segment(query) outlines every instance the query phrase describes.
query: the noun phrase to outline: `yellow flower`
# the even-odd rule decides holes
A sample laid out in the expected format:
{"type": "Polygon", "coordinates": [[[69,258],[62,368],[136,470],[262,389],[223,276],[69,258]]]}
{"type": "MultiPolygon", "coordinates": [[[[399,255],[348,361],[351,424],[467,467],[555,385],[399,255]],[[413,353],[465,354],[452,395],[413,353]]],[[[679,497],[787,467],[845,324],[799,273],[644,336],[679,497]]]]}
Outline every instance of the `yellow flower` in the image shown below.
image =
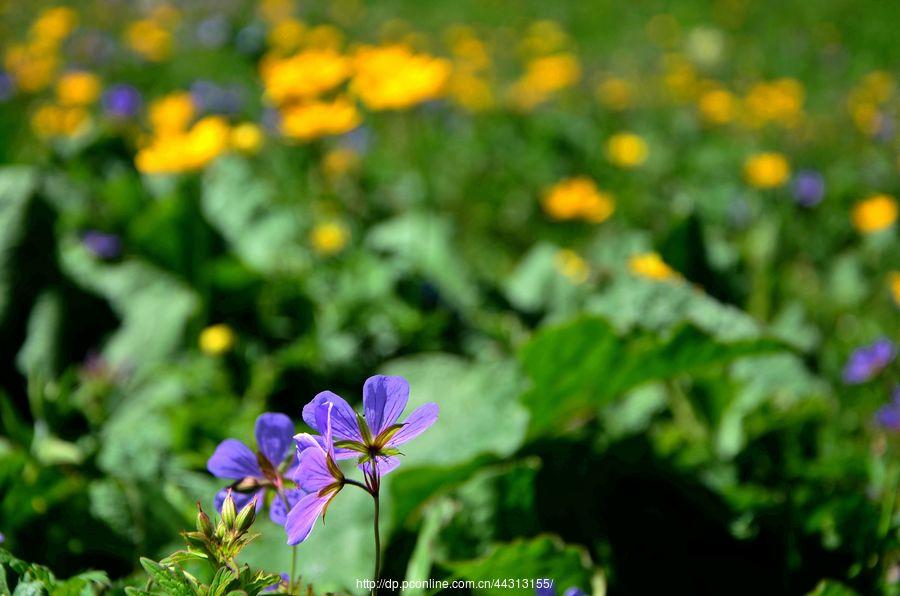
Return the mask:
{"type": "Polygon", "coordinates": [[[354,150],[348,147],[339,147],[329,151],[323,158],[323,169],[327,176],[334,178],[339,177],[355,169],[359,166],[360,160],[359,154],[354,150]]]}
{"type": "Polygon", "coordinates": [[[709,123],[718,125],[725,124],[732,121],[735,117],[737,112],[737,98],[730,92],[724,89],[719,88],[715,88],[701,94],[698,100],[698,105],[699,111],[703,120],[709,123]]]}
{"type": "Polygon", "coordinates": [[[744,99],[745,117],[746,123],[753,127],[759,127],[769,123],[779,124],[789,128],[795,126],[800,120],[803,114],[804,88],[799,81],[789,78],[783,78],[769,82],[760,82],[753,86],[744,99]]]}
{"type": "Polygon", "coordinates": [[[898,208],[896,200],[887,194],[877,194],[857,203],[854,207],[852,213],[852,221],[855,228],[862,233],[871,233],[883,230],[893,225],[898,218],[898,208]]]}
{"type": "Polygon", "coordinates": [[[553,55],[540,57],[530,61],[526,67],[526,71],[512,86],[510,90],[513,102],[518,107],[522,109],[530,109],[548,100],[556,93],[574,85],[581,79],[581,66],[576,56],[569,53],[560,53],[553,55]]]}
{"type": "Polygon", "coordinates": [[[337,50],[344,44],[344,33],[339,29],[331,25],[323,24],[314,27],[308,31],[305,37],[305,45],[310,48],[337,50]]]}
{"type": "Polygon", "coordinates": [[[354,103],[345,97],[339,97],[332,101],[315,101],[290,106],[281,111],[281,130],[284,135],[290,138],[307,141],[324,136],[342,134],[355,128],[361,123],[361,117],[354,103]]]}
{"type": "Polygon", "coordinates": [[[569,36],[557,22],[550,20],[540,20],[531,24],[522,40],[520,44],[520,48],[524,53],[533,55],[548,54],[559,50],[567,45],[569,41],[569,36]]]}
{"type": "Polygon", "coordinates": [[[633,105],[633,99],[634,93],[631,84],[624,79],[613,77],[604,80],[598,85],[597,92],[597,96],[602,105],[611,110],[618,111],[622,111],[627,109],[633,105]]]}
{"type": "Polygon", "coordinates": [[[890,273],[889,278],[889,285],[891,294],[894,302],[896,306],[900,307],[900,270],[895,270],[890,273]]]}
{"type": "Polygon", "coordinates": [[[58,81],[56,87],[56,94],[61,104],[66,105],[88,105],[97,100],[101,90],[101,85],[99,77],[93,73],[82,71],[76,71],[64,74],[58,81]]]}
{"type": "Polygon", "coordinates": [[[350,76],[350,60],[336,51],[328,49],[312,49],[286,58],[268,57],[262,61],[260,70],[267,97],[276,104],[311,99],[336,87],[350,76]]]}
{"type": "Polygon", "coordinates": [[[230,145],[235,149],[244,153],[250,154],[258,152],[262,145],[264,140],[264,134],[261,128],[256,124],[247,122],[236,125],[231,131],[230,138],[230,145]]]}
{"type": "Polygon", "coordinates": [[[204,329],[199,336],[199,346],[202,352],[210,356],[219,356],[231,350],[235,342],[235,335],[232,329],[226,324],[215,324],[204,329]]]}
{"type": "Polygon", "coordinates": [[[28,93],[33,93],[45,88],[50,84],[57,70],[59,63],[59,59],[56,51],[48,51],[32,45],[23,45],[17,44],[9,47],[4,54],[4,64],[6,68],[14,77],[19,88],[28,93]]]}
{"type": "Polygon", "coordinates": [[[630,256],[628,263],[628,267],[632,274],[648,279],[659,281],[676,279],[681,276],[667,264],[663,260],[659,254],[655,252],[649,252],[630,256]]]}
{"type": "Polygon", "coordinates": [[[460,70],[454,73],[450,80],[449,95],[455,103],[472,112],[484,111],[494,106],[495,101],[492,88],[486,79],[478,75],[460,70]]]}
{"type": "Polygon", "coordinates": [[[160,62],[169,57],[172,47],[172,35],[162,24],[152,19],[144,19],[133,22],[125,30],[125,41],[130,48],[147,60],[153,62],[160,62]]]}
{"type": "Polygon", "coordinates": [[[373,110],[403,109],[441,97],[445,93],[451,72],[450,61],[426,54],[416,54],[406,45],[387,45],[385,46],[364,46],[357,51],[354,57],[355,73],[351,82],[351,89],[367,107],[373,110]]]}
{"type": "Polygon", "coordinates": [[[38,18],[32,25],[30,33],[32,37],[38,40],[54,44],[57,44],[69,35],[77,24],[78,18],[77,13],[72,9],[67,7],[54,7],[43,10],[38,18]]]}
{"type": "Polygon", "coordinates": [[[307,28],[303,22],[293,18],[289,18],[276,23],[269,32],[268,37],[268,44],[277,51],[284,53],[291,52],[297,50],[300,46],[307,28]]]}
{"type": "Polygon", "coordinates": [[[648,154],[648,148],[646,142],[638,135],[631,133],[624,132],[613,135],[606,143],[606,152],[608,157],[613,164],[623,168],[633,168],[641,165],[646,161],[648,154]]]}
{"type": "Polygon", "coordinates": [[[231,133],[227,121],[220,116],[210,116],[200,120],[186,132],[174,132],[154,137],[149,144],[138,152],[135,158],[136,167],[142,172],[150,174],[170,174],[195,170],[203,167],[228,149],[231,133]]]}
{"type": "Polygon", "coordinates": [[[788,180],[790,173],[790,167],[787,160],[782,154],[775,152],[766,152],[753,155],[744,163],[744,176],[748,183],[757,188],[766,189],[775,188],[781,186],[788,180]]]}
{"type": "Polygon", "coordinates": [[[666,88],[674,101],[679,102],[689,101],[695,97],[699,89],[699,80],[695,67],[683,56],[679,54],[669,54],[664,57],[664,69],[663,80],[666,88]]]}
{"type": "Polygon", "coordinates": [[[480,39],[470,27],[457,25],[448,29],[445,35],[449,48],[456,61],[473,71],[482,71],[490,67],[491,59],[486,44],[480,39]]]}
{"type": "Polygon", "coordinates": [[[39,107],[33,114],[31,120],[32,128],[37,135],[43,137],[76,136],[84,130],[90,120],[89,115],[85,109],[77,106],[70,107],[46,104],[39,107]]]}
{"type": "Polygon", "coordinates": [[[599,190],[592,179],[585,177],[577,177],[562,180],[547,190],[543,198],[543,207],[549,216],[558,220],[584,219],[593,223],[601,223],[611,216],[615,207],[612,196],[608,193],[599,190]]]}
{"type": "Polygon", "coordinates": [[[162,97],[153,101],[149,107],[149,119],[154,131],[158,134],[180,133],[187,128],[194,116],[195,110],[191,94],[187,92],[176,92],[162,97]]]}
{"type": "Polygon", "coordinates": [[[317,224],[312,231],[310,238],[311,244],[315,252],[321,255],[326,256],[334,255],[344,249],[349,239],[349,232],[340,224],[333,222],[317,224]]]}
{"type": "Polygon", "coordinates": [[[569,249],[561,249],[556,253],[554,261],[557,270],[572,281],[579,284],[584,282],[588,279],[590,271],[588,264],[582,257],[575,252],[569,249]]]}

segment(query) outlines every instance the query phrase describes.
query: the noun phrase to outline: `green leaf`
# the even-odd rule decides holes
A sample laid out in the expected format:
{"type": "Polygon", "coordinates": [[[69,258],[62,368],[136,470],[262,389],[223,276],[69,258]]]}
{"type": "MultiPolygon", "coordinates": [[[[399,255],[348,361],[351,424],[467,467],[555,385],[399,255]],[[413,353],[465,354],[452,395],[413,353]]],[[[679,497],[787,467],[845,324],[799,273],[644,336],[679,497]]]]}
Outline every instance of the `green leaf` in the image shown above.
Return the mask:
{"type": "Polygon", "coordinates": [[[523,368],[531,378],[532,386],[521,398],[531,412],[531,434],[539,434],[562,430],[576,418],[593,415],[597,407],[644,383],[697,372],[728,363],[744,356],[782,350],[784,346],[775,340],[757,339],[728,342],[719,341],[693,326],[682,326],[673,333],[663,337],[642,333],[619,336],[603,318],[582,317],[563,324],[542,329],[519,352],[523,368]]]}
{"type": "Polygon", "coordinates": [[[526,583],[516,587],[515,581],[526,582],[539,579],[551,579],[557,593],[563,593],[567,588],[576,587],[586,591],[590,588],[591,573],[589,557],[583,549],[563,544],[558,538],[545,535],[536,538],[495,545],[486,556],[476,559],[445,564],[455,579],[470,580],[477,582],[481,580],[506,581],[507,587],[500,586],[475,589],[475,593],[485,594],[534,593],[534,586],[526,583]]]}
{"type": "Polygon", "coordinates": [[[310,257],[303,240],[301,222],[309,219],[296,205],[278,203],[276,199],[278,192],[266,179],[259,176],[247,161],[232,155],[218,160],[208,169],[204,179],[201,207],[206,218],[225,238],[232,249],[248,267],[263,273],[276,274],[304,271],[310,264],[310,257]]]}
{"type": "Polygon", "coordinates": [[[25,231],[24,221],[29,200],[33,192],[38,179],[34,169],[26,166],[10,166],[0,168],[0,319],[5,315],[9,297],[9,289],[11,265],[10,260],[14,248],[20,241],[25,231]]]}
{"type": "Polygon", "coordinates": [[[40,294],[29,316],[26,339],[18,353],[16,360],[17,369],[29,378],[36,378],[48,380],[56,377],[58,364],[56,349],[62,314],[60,299],[56,292],[46,291],[40,294]]]}
{"type": "Polygon", "coordinates": [[[148,574],[158,586],[173,596],[193,596],[196,592],[196,587],[181,571],[170,569],[152,560],[142,557],[140,563],[148,574]]]}
{"type": "Polygon", "coordinates": [[[220,567],[216,572],[212,580],[211,580],[207,594],[210,596],[222,596],[228,592],[230,588],[232,588],[237,579],[233,571],[226,567],[220,567]]]}
{"type": "Polygon", "coordinates": [[[817,584],[816,588],[808,593],[808,596],[857,596],[857,592],[838,582],[833,580],[822,580],[817,584]]]}

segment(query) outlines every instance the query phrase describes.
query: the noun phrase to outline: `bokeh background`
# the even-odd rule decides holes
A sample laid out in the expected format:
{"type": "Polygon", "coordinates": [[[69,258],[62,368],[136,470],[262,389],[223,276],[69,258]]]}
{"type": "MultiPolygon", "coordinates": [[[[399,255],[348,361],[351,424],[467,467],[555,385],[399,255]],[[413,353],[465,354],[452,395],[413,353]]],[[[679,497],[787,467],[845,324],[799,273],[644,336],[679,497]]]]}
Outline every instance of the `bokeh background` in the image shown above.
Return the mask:
{"type": "MultiPolygon", "coordinates": [[[[205,471],[206,460],[224,437],[252,442],[253,419],[263,411],[285,412],[304,430],[299,409],[326,388],[358,404],[364,379],[377,372],[408,377],[414,403],[439,402],[441,420],[406,449],[403,465],[387,479],[385,575],[394,579],[544,577],[597,594],[685,593],[850,594],[896,593],[900,572],[898,485],[900,253],[897,235],[900,3],[835,0],[632,2],[270,0],[6,2],[0,3],[0,546],[65,578],[87,569],[105,570],[116,588],[145,583],[137,558],[163,556],[179,546],[178,531],[192,525],[197,499],[208,508],[221,483],[205,471]]],[[[350,590],[371,572],[370,502],[348,489],[300,552],[302,576],[319,590],[350,590]]],[[[281,528],[263,518],[245,560],[273,572],[287,571],[290,559],[281,528]]]]}

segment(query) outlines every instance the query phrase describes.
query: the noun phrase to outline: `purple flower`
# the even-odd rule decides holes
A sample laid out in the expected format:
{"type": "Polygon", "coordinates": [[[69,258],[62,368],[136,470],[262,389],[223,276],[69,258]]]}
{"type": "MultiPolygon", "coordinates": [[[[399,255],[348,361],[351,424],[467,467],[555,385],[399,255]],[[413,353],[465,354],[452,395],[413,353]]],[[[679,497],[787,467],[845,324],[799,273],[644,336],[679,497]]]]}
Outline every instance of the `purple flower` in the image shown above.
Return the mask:
{"type": "MultiPolygon", "coordinates": [[[[549,587],[536,588],[535,592],[537,596],[556,596],[557,592],[555,588],[551,586],[549,587]]],[[[563,596],[587,596],[587,593],[579,588],[575,587],[570,587],[564,591],[563,596]]]]}
{"type": "Polygon", "coordinates": [[[82,242],[85,248],[89,251],[96,257],[102,259],[112,259],[117,257],[121,251],[121,241],[117,235],[92,230],[85,233],[82,238],[82,242]]]}
{"type": "Polygon", "coordinates": [[[846,384],[860,384],[868,381],[877,375],[894,359],[896,352],[894,344],[886,338],[880,338],[870,345],[861,347],[852,353],[843,371],[843,379],[846,384]]]}
{"type": "Polygon", "coordinates": [[[238,511],[257,496],[257,511],[261,508],[267,491],[272,490],[277,494],[270,507],[270,517],[275,523],[283,524],[286,518],[286,511],[299,500],[300,495],[295,489],[286,487],[285,478],[290,478],[295,468],[285,462],[292,449],[292,438],[295,426],[288,416],[280,413],[263,413],[256,419],[255,436],[258,448],[257,453],[237,439],[226,439],[219,444],[207,464],[208,471],[216,477],[232,480],[232,484],[216,493],[215,507],[220,511],[227,492],[232,489],[232,497],[238,511]]]}
{"type": "Polygon", "coordinates": [[[8,73],[0,71],[0,101],[5,101],[11,98],[15,92],[15,83],[12,77],[8,73]]]}
{"type": "Polygon", "coordinates": [[[333,442],[333,423],[332,418],[334,403],[322,402],[315,409],[316,427],[321,429],[324,446],[308,433],[300,433],[295,437],[301,450],[299,454],[299,462],[294,480],[305,494],[289,512],[285,526],[289,545],[295,545],[305,540],[311,532],[319,516],[324,516],[328,505],[344,486],[345,478],[336,463],[333,442]]]}
{"type": "Polygon", "coordinates": [[[363,401],[364,417],[358,415],[344,399],[330,391],[321,392],[303,408],[303,420],[316,431],[322,432],[316,416],[317,408],[324,403],[334,403],[332,418],[337,460],[356,457],[365,475],[378,476],[388,473],[399,465],[399,446],[411,440],[429,428],[437,420],[439,409],[436,403],[426,403],[412,412],[403,423],[398,423],[398,419],[405,408],[409,398],[409,384],[403,377],[376,375],[366,380],[363,390],[363,401]]]}
{"type": "Polygon", "coordinates": [[[214,15],[202,21],[197,25],[196,32],[196,38],[202,46],[213,48],[218,48],[225,44],[230,33],[230,26],[228,20],[222,15],[214,15]]]}
{"type": "Polygon", "coordinates": [[[875,417],[875,423],[887,430],[894,431],[900,431],[900,384],[894,390],[892,400],[877,411],[875,417]]]}
{"type": "Polygon", "coordinates": [[[812,207],[820,203],[824,195],[825,189],[825,185],[823,177],[817,171],[811,170],[801,170],[796,175],[793,182],[793,193],[796,203],[807,208],[812,207]]]}
{"type": "Polygon", "coordinates": [[[104,93],[102,99],[102,104],[107,114],[115,118],[124,119],[132,118],[138,113],[142,102],[140,92],[134,87],[127,84],[117,84],[108,88],[104,93]]]}

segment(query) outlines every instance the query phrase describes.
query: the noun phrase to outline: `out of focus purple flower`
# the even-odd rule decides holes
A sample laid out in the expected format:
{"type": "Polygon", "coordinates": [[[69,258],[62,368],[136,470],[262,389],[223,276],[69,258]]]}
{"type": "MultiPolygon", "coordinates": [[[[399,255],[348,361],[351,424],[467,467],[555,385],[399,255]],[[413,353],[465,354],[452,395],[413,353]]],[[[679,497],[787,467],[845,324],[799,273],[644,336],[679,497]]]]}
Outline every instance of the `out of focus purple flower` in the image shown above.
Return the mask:
{"type": "Polygon", "coordinates": [[[6,101],[14,95],[15,91],[15,83],[12,77],[7,72],[0,71],[0,101],[6,101]]]}
{"type": "Polygon", "coordinates": [[[793,182],[793,193],[795,201],[800,205],[804,207],[812,207],[820,203],[824,195],[825,189],[825,185],[823,177],[817,171],[811,170],[801,170],[796,175],[793,182]]]}
{"type": "Polygon", "coordinates": [[[876,140],[883,142],[889,141],[893,138],[895,131],[895,123],[893,118],[888,114],[880,113],[877,118],[876,131],[874,136],[876,140]]]}
{"type": "Polygon", "coordinates": [[[104,108],[109,115],[116,118],[125,119],[134,117],[138,113],[142,102],[140,92],[134,87],[127,84],[116,84],[108,88],[104,93],[102,99],[102,103],[104,108]]]}
{"type": "Polygon", "coordinates": [[[196,32],[196,37],[198,41],[202,46],[210,48],[219,48],[225,44],[228,38],[230,31],[229,21],[223,15],[218,14],[210,17],[202,21],[197,25],[196,32]]]}
{"type": "Polygon", "coordinates": [[[371,129],[365,125],[361,125],[340,137],[340,144],[345,147],[349,148],[361,155],[365,155],[368,152],[373,141],[373,134],[371,129]]]}
{"type": "Polygon", "coordinates": [[[900,384],[894,390],[892,400],[877,411],[875,417],[876,423],[887,430],[896,431],[900,431],[900,384]]]}
{"type": "Polygon", "coordinates": [[[243,104],[243,96],[242,89],[236,85],[219,85],[210,81],[200,80],[193,83],[190,88],[191,95],[194,103],[200,111],[223,114],[233,114],[239,112],[243,104]]]}
{"type": "Polygon", "coordinates": [[[2,533],[0,533],[0,544],[4,543],[5,541],[5,535],[2,533]]]}
{"type": "MultiPolygon", "coordinates": [[[[557,592],[555,588],[551,586],[547,587],[536,588],[535,592],[537,596],[556,596],[557,592]]],[[[563,592],[563,596],[587,596],[587,593],[576,587],[570,587],[563,592]]],[[[549,581],[548,579],[543,581],[549,581]]]]}
{"type": "Polygon", "coordinates": [[[896,348],[892,342],[884,337],[869,345],[858,348],[851,355],[843,370],[843,379],[846,384],[860,384],[868,381],[880,373],[894,358],[896,354],[896,348]]]}
{"type": "Polygon", "coordinates": [[[266,33],[265,27],[260,23],[254,23],[245,27],[238,32],[235,43],[238,50],[243,53],[248,54],[255,54],[263,49],[266,33]]]}
{"type": "Polygon", "coordinates": [[[117,257],[121,251],[121,241],[117,235],[92,230],[85,233],[82,238],[82,242],[85,248],[98,258],[103,259],[112,259],[117,257]]]}

